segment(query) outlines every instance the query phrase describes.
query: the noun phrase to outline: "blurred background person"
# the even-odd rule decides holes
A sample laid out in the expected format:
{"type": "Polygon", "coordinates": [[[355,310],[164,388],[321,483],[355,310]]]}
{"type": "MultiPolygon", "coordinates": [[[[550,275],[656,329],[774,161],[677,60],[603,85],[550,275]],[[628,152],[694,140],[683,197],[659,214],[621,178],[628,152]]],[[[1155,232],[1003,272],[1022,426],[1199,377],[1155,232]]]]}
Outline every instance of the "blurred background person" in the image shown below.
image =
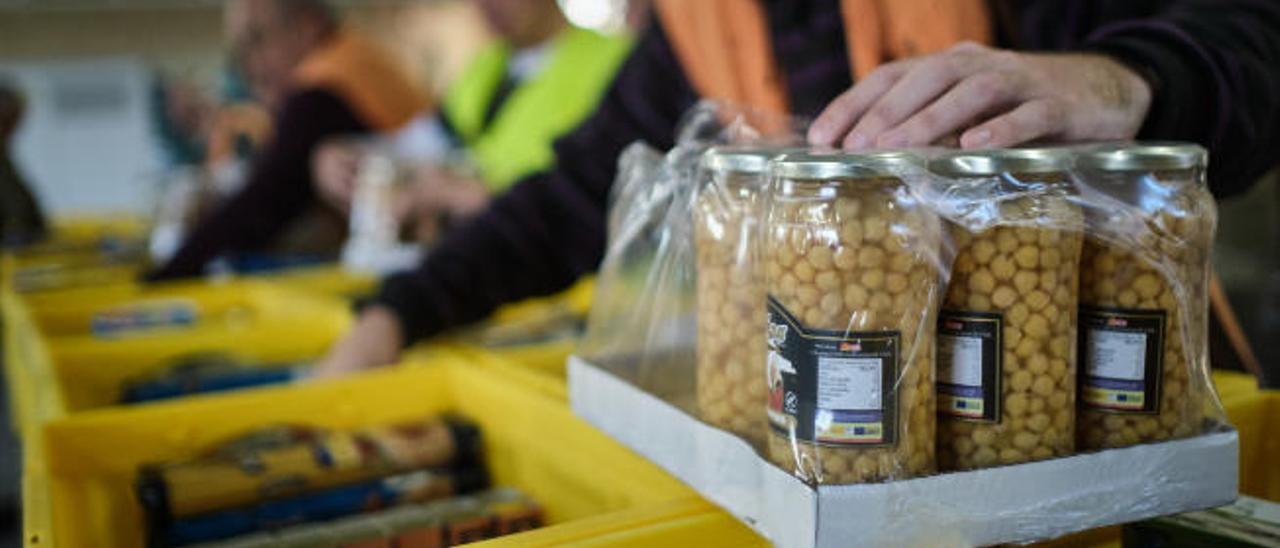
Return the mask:
{"type": "MultiPolygon", "coordinates": [[[[630,40],[570,25],[555,0],[473,0],[495,40],[475,55],[461,75],[451,83],[439,110],[423,114],[404,130],[390,136],[391,148],[418,162],[395,215],[402,224],[417,227],[414,238],[432,240],[439,226],[467,218],[484,208],[492,194],[499,193],[524,176],[550,167],[554,161],[553,141],[591,113],[630,48],[630,40]]],[[[352,203],[357,172],[362,161],[362,146],[348,142],[329,142],[318,151],[313,161],[318,191],[335,207],[346,210],[352,203]]]]}
{"type": "Polygon", "coordinates": [[[195,228],[171,260],[150,274],[153,280],[201,275],[212,259],[265,250],[293,241],[317,251],[335,252],[345,232],[345,219],[316,200],[312,188],[311,157],[318,144],[331,137],[392,130],[405,124],[430,105],[427,97],[387,53],[342,27],[334,11],[322,0],[233,0],[226,5],[225,27],[231,51],[255,98],[274,114],[273,135],[255,159],[242,188],[195,228]]]}
{"type": "Polygon", "coordinates": [[[156,134],[164,152],[166,164],[171,167],[192,166],[203,166],[211,170],[224,169],[227,165],[249,161],[269,139],[271,132],[271,113],[251,95],[236,69],[223,71],[221,89],[216,93],[206,92],[194,77],[186,75],[172,76],[162,74],[155,79],[152,91],[153,114],[156,134]]]}
{"type": "Polygon", "coordinates": [[[28,244],[38,240],[47,233],[47,224],[39,205],[26,181],[13,160],[14,137],[24,115],[25,103],[16,85],[0,78],[0,243],[5,247],[28,244]]]}

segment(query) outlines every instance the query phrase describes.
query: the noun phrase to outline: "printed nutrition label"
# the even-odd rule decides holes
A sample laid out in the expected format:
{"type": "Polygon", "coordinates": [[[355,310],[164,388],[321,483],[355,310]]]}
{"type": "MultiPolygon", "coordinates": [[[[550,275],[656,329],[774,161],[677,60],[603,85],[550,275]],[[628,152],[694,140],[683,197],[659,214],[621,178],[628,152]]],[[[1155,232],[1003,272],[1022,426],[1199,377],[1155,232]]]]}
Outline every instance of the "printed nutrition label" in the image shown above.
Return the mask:
{"type": "Polygon", "coordinates": [[[1002,318],[1000,314],[947,310],[939,318],[937,343],[938,375],[938,412],[952,417],[978,421],[999,422],[1000,414],[1002,351],[1001,353],[1002,318]]]}
{"type": "Polygon", "coordinates": [[[882,406],[882,396],[883,360],[876,358],[849,358],[821,356],[818,359],[818,375],[817,406],[823,410],[862,410],[879,411],[882,406]]]}
{"type": "Polygon", "coordinates": [[[983,342],[981,338],[968,336],[940,335],[938,339],[939,379],[945,383],[958,386],[982,387],[983,342]]]}
{"type": "Polygon", "coordinates": [[[1088,338],[1089,344],[1086,351],[1089,376],[1135,381],[1142,381],[1145,376],[1145,357],[1148,336],[1139,332],[1118,332],[1095,328],[1088,338]]]}
{"type": "Polygon", "coordinates": [[[1164,311],[1082,307],[1079,316],[1079,346],[1082,362],[1080,399],[1085,406],[1118,413],[1158,413],[1161,387],[1163,344],[1166,315],[1164,311]]]}
{"type": "Polygon", "coordinates": [[[786,435],[794,434],[797,439],[829,445],[889,446],[895,444],[899,411],[894,388],[899,372],[899,348],[901,337],[900,332],[844,332],[807,328],[773,298],[768,301],[769,324],[767,372],[771,389],[769,409],[770,423],[775,432],[786,435]]]}

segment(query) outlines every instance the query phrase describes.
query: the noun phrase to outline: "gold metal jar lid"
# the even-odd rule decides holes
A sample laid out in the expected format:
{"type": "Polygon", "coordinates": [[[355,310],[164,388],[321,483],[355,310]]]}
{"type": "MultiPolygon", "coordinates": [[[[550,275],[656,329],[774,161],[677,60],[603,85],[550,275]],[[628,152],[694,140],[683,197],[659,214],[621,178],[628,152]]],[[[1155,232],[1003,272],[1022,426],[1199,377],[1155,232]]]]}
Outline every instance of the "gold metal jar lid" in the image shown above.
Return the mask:
{"type": "Polygon", "coordinates": [[[1147,143],[1103,145],[1082,150],[1076,160],[1076,166],[1085,169],[1112,171],[1150,171],[1183,170],[1206,167],[1209,155],[1205,149],[1192,143],[1170,142],[1147,143]]]}
{"type": "Polygon", "coordinates": [[[895,151],[860,154],[837,152],[809,152],[785,154],[774,161],[773,174],[780,178],[811,180],[824,180],[895,177],[915,163],[915,158],[908,153],[895,151]]]}
{"type": "Polygon", "coordinates": [[[962,178],[995,176],[1005,173],[1032,174],[1058,173],[1066,171],[1069,166],[1068,150],[1059,148],[1014,148],[956,152],[945,154],[929,162],[930,171],[945,176],[962,178]]]}
{"type": "Polygon", "coordinates": [[[701,165],[704,169],[720,172],[732,172],[750,175],[757,175],[767,173],[770,160],[796,149],[790,148],[781,148],[738,146],[722,146],[708,149],[701,158],[701,165]]]}

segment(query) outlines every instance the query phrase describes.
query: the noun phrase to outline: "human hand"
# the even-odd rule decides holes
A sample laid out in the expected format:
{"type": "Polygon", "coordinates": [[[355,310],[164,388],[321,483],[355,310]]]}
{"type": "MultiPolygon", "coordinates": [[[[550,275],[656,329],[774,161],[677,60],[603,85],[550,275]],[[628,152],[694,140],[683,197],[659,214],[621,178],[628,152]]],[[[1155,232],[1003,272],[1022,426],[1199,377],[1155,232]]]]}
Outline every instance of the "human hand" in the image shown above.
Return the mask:
{"type": "Polygon", "coordinates": [[[317,193],[327,203],[339,211],[345,212],[349,211],[354,197],[356,182],[363,156],[360,146],[348,141],[330,140],[317,147],[312,156],[312,170],[314,186],[317,193]]]}
{"type": "Polygon", "coordinates": [[[308,379],[320,380],[337,378],[396,362],[403,344],[404,337],[398,320],[390,309],[376,305],[365,309],[350,332],[330,349],[329,354],[314,366],[308,379]]]}
{"type": "Polygon", "coordinates": [[[454,222],[474,216],[486,207],[490,200],[488,189],[477,179],[459,175],[436,166],[423,166],[417,170],[404,198],[397,202],[396,218],[404,226],[411,226],[418,241],[426,242],[433,241],[438,235],[442,219],[454,222]]]}
{"type": "Polygon", "coordinates": [[[957,135],[962,148],[1005,148],[1040,139],[1063,142],[1130,139],[1137,135],[1151,105],[1152,92],[1149,84],[1132,69],[1104,55],[1085,53],[1049,54],[1018,53],[965,42],[941,53],[885,64],[831,102],[810,128],[808,136],[811,144],[857,150],[871,148],[898,148],[929,145],[957,135]]]}

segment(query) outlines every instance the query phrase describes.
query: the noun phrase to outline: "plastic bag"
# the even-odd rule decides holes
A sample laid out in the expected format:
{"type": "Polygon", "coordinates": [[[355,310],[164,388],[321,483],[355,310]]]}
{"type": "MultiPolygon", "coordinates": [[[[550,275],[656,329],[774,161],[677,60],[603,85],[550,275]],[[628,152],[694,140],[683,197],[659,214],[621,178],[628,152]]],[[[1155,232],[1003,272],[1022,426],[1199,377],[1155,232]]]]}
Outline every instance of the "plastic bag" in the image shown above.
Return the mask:
{"type": "Polygon", "coordinates": [[[697,316],[697,251],[695,247],[695,202],[700,194],[719,192],[700,167],[704,152],[716,145],[747,145],[782,148],[799,144],[804,121],[774,116],[730,105],[703,101],[685,116],[678,129],[676,146],[664,155],[641,143],[632,144],[619,158],[619,172],[610,197],[608,248],[598,276],[595,297],[578,354],[648,392],[659,396],[696,416],[703,416],[697,404],[696,352],[697,316]]]}

